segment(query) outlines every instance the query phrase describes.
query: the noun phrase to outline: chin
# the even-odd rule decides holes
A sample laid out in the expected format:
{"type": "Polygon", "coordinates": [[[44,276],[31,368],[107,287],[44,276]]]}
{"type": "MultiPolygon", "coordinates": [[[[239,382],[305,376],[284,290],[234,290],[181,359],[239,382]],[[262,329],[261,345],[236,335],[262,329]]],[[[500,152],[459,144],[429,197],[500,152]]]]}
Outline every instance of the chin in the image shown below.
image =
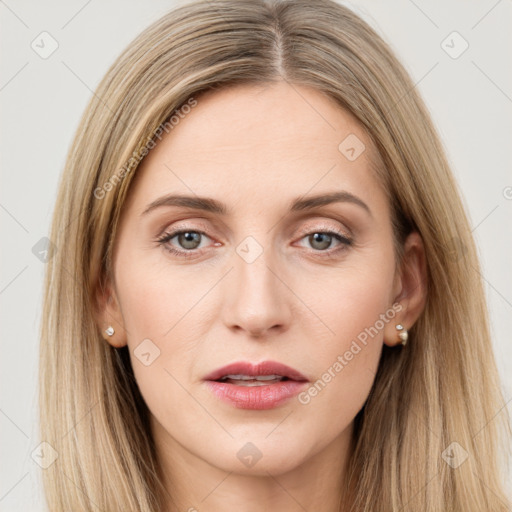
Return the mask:
{"type": "Polygon", "coordinates": [[[275,476],[286,473],[295,469],[303,464],[313,450],[315,443],[311,443],[311,449],[307,448],[309,443],[298,435],[294,435],[290,432],[286,433],[282,432],[273,439],[268,434],[271,429],[265,428],[263,433],[253,431],[253,435],[236,436],[225,443],[219,443],[214,451],[210,451],[204,459],[209,463],[227,472],[256,476],[268,476],[269,473],[275,476]]]}

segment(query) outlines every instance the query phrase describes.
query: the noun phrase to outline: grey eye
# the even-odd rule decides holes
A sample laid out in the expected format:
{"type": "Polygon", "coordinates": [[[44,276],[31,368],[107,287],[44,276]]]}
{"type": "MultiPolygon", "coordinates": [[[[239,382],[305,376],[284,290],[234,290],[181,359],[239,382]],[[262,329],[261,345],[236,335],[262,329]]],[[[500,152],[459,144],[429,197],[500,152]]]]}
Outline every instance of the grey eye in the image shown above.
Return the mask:
{"type": "Polygon", "coordinates": [[[320,250],[324,250],[330,247],[333,239],[333,236],[326,233],[314,233],[308,236],[308,240],[313,248],[320,250]]]}
{"type": "Polygon", "coordinates": [[[200,244],[201,240],[201,233],[192,231],[186,231],[176,235],[179,245],[185,249],[193,250],[197,248],[200,244]]]}

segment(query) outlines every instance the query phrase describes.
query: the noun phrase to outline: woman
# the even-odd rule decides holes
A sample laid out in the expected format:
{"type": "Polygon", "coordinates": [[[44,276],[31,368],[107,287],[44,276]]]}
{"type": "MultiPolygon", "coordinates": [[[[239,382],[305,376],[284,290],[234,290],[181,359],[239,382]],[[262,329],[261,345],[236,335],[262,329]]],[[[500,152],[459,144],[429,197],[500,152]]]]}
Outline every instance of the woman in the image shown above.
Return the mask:
{"type": "Polygon", "coordinates": [[[110,68],[87,108],[68,158],[55,211],[51,239],[59,249],[48,267],[41,353],[41,437],[59,453],[56,462],[43,472],[49,510],[245,510],[406,511],[508,511],[498,458],[507,429],[491,347],[486,309],[474,243],[454,180],[425,107],[406,72],[379,36],[350,10],[331,1],[227,1],[197,1],[172,11],[142,33],[110,68]]]}

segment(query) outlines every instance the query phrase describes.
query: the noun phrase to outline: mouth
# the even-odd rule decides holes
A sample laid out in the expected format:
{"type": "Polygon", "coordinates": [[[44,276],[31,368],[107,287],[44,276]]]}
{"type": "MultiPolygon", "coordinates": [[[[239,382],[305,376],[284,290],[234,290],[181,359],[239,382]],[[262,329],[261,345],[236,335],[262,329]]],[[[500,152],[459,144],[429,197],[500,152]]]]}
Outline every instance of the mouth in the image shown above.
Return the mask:
{"type": "Polygon", "coordinates": [[[249,362],[237,362],[218,369],[207,376],[204,380],[209,388],[217,398],[237,408],[258,410],[275,408],[281,405],[300,392],[307,384],[308,380],[302,373],[284,364],[271,361],[265,361],[258,364],[253,364],[249,362]]]}
{"type": "Polygon", "coordinates": [[[242,375],[238,375],[230,374],[216,380],[216,382],[227,382],[225,383],[241,386],[253,387],[254,386],[261,386],[273,384],[284,381],[291,380],[286,377],[278,375],[262,375],[256,376],[242,375]]]}
{"type": "Polygon", "coordinates": [[[295,369],[282,363],[271,361],[265,361],[256,364],[241,361],[233,363],[217,369],[205,377],[204,380],[213,381],[226,381],[230,380],[239,383],[253,381],[264,383],[273,383],[273,381],[291,380],[301,382],[305,382],[309,380],[301,373],[295,369]]]}

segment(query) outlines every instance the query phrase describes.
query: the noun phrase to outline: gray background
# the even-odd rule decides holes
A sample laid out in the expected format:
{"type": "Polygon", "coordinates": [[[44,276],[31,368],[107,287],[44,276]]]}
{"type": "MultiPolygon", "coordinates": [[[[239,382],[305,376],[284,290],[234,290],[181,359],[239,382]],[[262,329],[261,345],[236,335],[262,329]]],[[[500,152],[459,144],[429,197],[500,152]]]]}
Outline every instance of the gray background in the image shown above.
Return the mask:
{"type": "MultiPolygon", "coordinates": [[[[39,468],[30,455],[37,446],[37,382],[38,342],[44,265],[31,250],[47,233],[56,194],[58,178],[63,168],[66,153],[82,112],[96,85],[114,59],[136,34],[176,4],[171,0],[154,0],[150,3],[135,0],[7,1],[0,1],[1,45],[0,103],[1,107],[1,175],[0,218],[2,233],[2,257],[0,271],[1,337],[1,365],[0,426],[1,436],[0,511],[43,510],[39,468]],[[37,45],[40,53],[51,49],[52,39],[59,45],[54,53],[44,59],[30,45],[37,45]],[[51,36],[39,36],[45,30],[51,36]]],[[[392,46],[405,65],[427,103],[442,138],[468,210],[481,257],[492,323],[493,342],[509,410],[512,398],[512,236],[512,70],[512,6],[510,0],[458,1],[395,0],[386,2],[365,0],[346,4],[364,17],[392,46]],[[470,46],[460,55],[456,55],[465,47],[464,39],[470,46]]]]}

